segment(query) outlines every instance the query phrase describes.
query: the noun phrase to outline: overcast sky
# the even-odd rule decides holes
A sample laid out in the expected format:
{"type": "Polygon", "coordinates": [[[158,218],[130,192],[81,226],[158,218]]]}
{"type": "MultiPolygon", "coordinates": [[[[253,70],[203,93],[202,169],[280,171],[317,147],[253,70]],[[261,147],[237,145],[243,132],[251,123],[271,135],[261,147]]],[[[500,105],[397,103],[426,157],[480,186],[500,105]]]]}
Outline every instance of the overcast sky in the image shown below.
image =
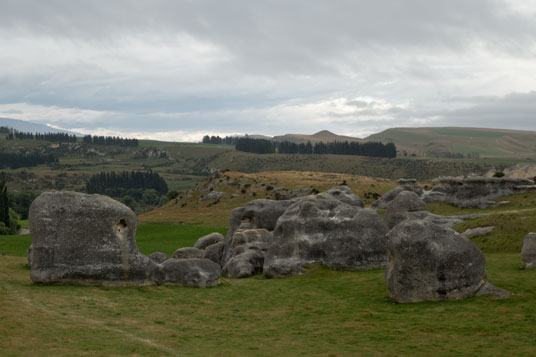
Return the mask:
{"type": "Polygon", "coordinates": [[[263,1],[95,0],[0,0],[0,117],[21,119],[85,133],[129,136],[179,141],[198,141],[204,135],[311,133],[326,129],[339,134],[363,137],[390,127],[427,126],[468,126],[536,130],[536,0],[280,0],[263,1]]]}

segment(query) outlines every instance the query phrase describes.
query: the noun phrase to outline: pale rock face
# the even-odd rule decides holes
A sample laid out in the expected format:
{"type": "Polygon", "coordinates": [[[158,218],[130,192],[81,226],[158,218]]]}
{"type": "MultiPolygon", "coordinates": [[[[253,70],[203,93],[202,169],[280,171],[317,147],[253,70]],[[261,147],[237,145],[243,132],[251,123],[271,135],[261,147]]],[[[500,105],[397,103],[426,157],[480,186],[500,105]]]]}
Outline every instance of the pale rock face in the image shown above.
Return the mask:
{"type": "Polygon", "coordinates": [[[468,239],[451,229],[442,227],[426,220],[408,220],[397,225],[387,234],[388,242],[389,260],[386,271],[386,284],[392,300],[399,303],[408,303],[426,301],[453,300],[463,299],[486,293],[498,293],[503,295],[507,292],[495,287],[486,281],[485,260],[484,254],[468,239]]]}
{"type": "Polygon", "coordinates": [[[411,191],[403,191],[398,194],[395,199],[394,199],[388,204],[385,212],[384,219],[389,228],[393,228],[395,226],[399,223],[409,218],[407,214],[409,212],[425,211],[427,207],[425,202],[421,199],[420,199],[418,195],[411,191]]]}
{"type": "Polygon", "coordinates": [[[126,206],[106,196],[85,194],[65,191],[66,192],[45,192],[35,199],[30,208],[30,224],[32,232],[32,248],[30,253],[31,267],[30,276],[33,282],[47,284],[110,285],[128,285],[171,284],[191,286],[211,286],[218,283],[221,270],[217,264],[205,259],[188,264],[189,260],[185,259],[183,263],[167,263],[169,259],[160,264],[141,254],[136,246],[135,237],[137,223],[135,214],[126,206]]]}
{"type": "Polygon", "coordinates": [[[265,229],[239,229],[235,231],[229,243],[229,248],[227,252],[228,256],[223,267],[223,275],[233,278],[244,278],[263,272],[264,258],[269,245],[273,242],[273,234],[265,229]]]}
{"type": "Polygon", "coordinates": [[[280,277],[299,274],[304,264],[325,264],[328,268],[338,270],[365,270],[385,267],[387,259],[386,240],[385,236],[388,228],[375,211],[349,205],[335,198],[331,194],[324,193],[314,196],[308,196],[296,202],[285,211],[278,221],[274,233],[274,242],[268,249],[264,264],[264,273],[269,277],[280,277]]]}

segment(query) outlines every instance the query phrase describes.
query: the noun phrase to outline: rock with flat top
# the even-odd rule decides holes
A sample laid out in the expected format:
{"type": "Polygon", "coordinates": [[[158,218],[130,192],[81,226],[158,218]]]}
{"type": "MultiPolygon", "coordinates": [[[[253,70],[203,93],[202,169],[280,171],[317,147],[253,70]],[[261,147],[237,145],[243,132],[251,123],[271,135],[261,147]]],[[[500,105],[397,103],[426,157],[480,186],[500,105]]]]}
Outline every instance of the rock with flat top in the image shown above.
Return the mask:
{"type": "Polygon", "coordinates": [[[137,224],[136,216],[130,208],[106,196],[85,194],[73,192],[45,192],[35,199],[30,208],[30,228],[32,232],[31,275],[32,282],[50,284],[115,285],[138,285],[151,284],[159,265],[138,251],[135,241],[135,235],[137,224]]]}

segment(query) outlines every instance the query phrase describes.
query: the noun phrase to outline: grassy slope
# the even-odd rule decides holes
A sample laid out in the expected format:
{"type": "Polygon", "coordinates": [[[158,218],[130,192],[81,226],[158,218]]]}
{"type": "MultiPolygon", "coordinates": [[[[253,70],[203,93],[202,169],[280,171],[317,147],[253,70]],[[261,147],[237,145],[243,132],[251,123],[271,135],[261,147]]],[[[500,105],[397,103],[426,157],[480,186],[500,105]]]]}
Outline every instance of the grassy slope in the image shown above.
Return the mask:
{"type": "MultiPolygon", "coordinates": [[[[516,294],[505,300],[493,300],[489,297],[470,298],[464,301],[399,305],[391,303],[384,282],[384,271],[354,272],[337,272],[314,266],[308,267],[303,275],[285,279],[267,280],[260,276],[247,279],[227,279],[220,287],[205,289],[174,287],[142,287],[122,288],[31,285],[24,257],[0,256],[0,348],[5,355],[204,355],[319,355],[332,356],[355,355],[532,355],[536,341],[534,327],[536,320],[536,271],[520,271],[519,243],[527,230],[535,230],[536,193],[508,196],[509,204],[485,210],[490,215],[461,224],[457,229],[494,223],[499,227],[488,235],[473,239],[486,252],[488,277],[491,282],[516,294]]],[[[181,246],[191,245],[198,237],[215,229],[175,225],[141,224],[138,231],[138,243],[141,251],[147,254],[156,250],[168,253],[181,246]]],[[[30,236],[11,236],[0,242],[18,251],[8,255],[24,255],[30,236]],[[14,239],[19,239],[18,248],[13,246],[14,239]]],[[[297,188],[301,181],[311,181],[318,185],[329,185],[321,175],[304,175],[299,179],[289,173],[278,179],[293,181],[297,188]]],[[[480,210],[461,209],[441,204],[429,204],[430,211],[445,214],[465,214],[480,210]]]]}
{"type": "Polygon", "coordinates": [[[515,292],[514,296],[506,300],[493,300],[488,297],[471,298],[465,301],[400,305],[390,303],[383,279],[385,273],[380,270],[365,272],[336,272],[314,267],[303,275],[285,279],[266,280],[260,277],[238,280],[233,278],[217,288],[201,289],[174,287],[141,287],[123,288],[32,285],[28,277],[29,269],[17,265],[23,258],[0,257],[0,319],[0,347],[4,355],[199,355],[256,355],[263,356],[286,355],[319,355],[328,356],[363,355],[533,355],[535,342],[534,325],[536,321],[536,271],[519,271],[519,256],[512,254],[490,254],[487,266],[489,279],[499,286],[515,292]]]}
{"type": "Polygon", "coordinates": [[[420,155],[429,152],[440,152],[461,153],[465,154],[477,152],[483,157],[526,158],[536,158],[536,132],[495,129],[486,129],[445,127],[447,128],[394,128],[369,136],[367,140],[393,141],[399,149],[420,155]]]}
{"type": "MultiPolygon", "coordinates": [[[[226,193],[215,206],[209,202],[199,200],[203,192],[195,191],[190,199],[183,199],[173,200],[160,208],[144,214],[139,217],[140,221],[146,223],[150,222],[159,223],[176,223],[181,220],[184,224],[199,225],[205,225],[228,226],[230,213],[233,209],[244,205],[251,200],[259,198],[274,198],[271,191],[266,190],[267,185],[274,188],[283,187],[289,189],[314,188],[322,192],[345,181],[353,192],[364,198],[366,192],[375,192],[381,195],[397,185],[394,181],[381,179],[373,179],[366,177],[329,173],[287,171],[285,172],[262,172],[255,174],[246,174],[235,172],[230,172],[220,175],[222,182],[217,179],[208,179],[200,183],[199,187],[214,187],[214,190],[226,193]],[[247,186],[246,192],[241,194],[241,188],[247,186]],[[239,194],[239,197],[231,198],[231,194],[239,194]],[[237,186],[228,183],[238,182],[237,186]]],[[[365,199],[365,202],[369,203],[373,201],[365,199]]]]}

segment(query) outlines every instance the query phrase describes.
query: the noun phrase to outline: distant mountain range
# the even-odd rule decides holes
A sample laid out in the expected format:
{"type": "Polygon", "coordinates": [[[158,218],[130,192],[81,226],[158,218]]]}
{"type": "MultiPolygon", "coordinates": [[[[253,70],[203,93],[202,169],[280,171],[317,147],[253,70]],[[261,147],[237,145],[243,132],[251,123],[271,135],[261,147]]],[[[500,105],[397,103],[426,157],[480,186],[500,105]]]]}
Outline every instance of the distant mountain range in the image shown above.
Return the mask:
{"type": "Polygon", "coordinates": [[[301,134],[287,134],[273,137],[273,140],[278,141],[288,141],[298,143],[305,143],[309,140],[311,143],[322,142],[347,141],[350,141],[348,142],[357,141],[361,142],[365,140],[348,136],[337,135],[327,130],[323,130],[321,131],[311,135],[301,134]]]}
{"type": "Polygon", "coordinates": [[[395,144],[401,156],[454,157],[472,157],[536,159],[536,131],[529,131],[483,128],[448,127],[423,127],[419,128],[391,128],[376,134],[371,135],[363,139],[349,136],[338,135],[326,130],[321,131],[311,135],[301,134],[290,134],[274,136],[272,140],[300,143],[310,142],[355,141],[359,142],[378,141],[385,143],[391,142],[395,144]]]}
{"type": "Polygon", "coordinates": [[[6,118],[0,118],[0,126],[8,127],[22,132],[39,133],[66,133],[70,135],[83,136],[83,134],[77,133],[75,132],[58,129],[44,125],[26,121],[14,119],[6,118]]]}

